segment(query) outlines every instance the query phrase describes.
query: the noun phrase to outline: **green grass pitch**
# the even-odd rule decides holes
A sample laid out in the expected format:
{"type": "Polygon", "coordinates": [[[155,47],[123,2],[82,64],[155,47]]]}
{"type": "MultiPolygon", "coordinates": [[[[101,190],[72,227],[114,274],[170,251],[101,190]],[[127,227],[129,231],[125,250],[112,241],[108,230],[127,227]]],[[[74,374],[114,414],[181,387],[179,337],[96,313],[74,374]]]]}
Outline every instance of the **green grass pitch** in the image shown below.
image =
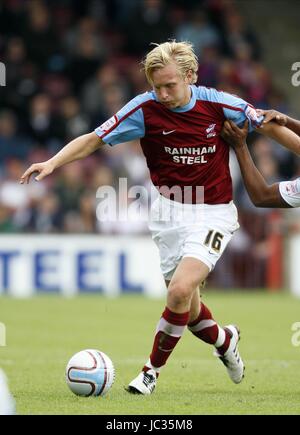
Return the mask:
{"type": "Polygon", "coordinates": [[[245,380],[239,385],[232,384],[222,363],[212,356],[212,348],[197,339],[187,330],[162,371],[155,394],[145,397],[128,395],[124,388],[137,374],[150,353],[155,327],[164,306],[164,301],[147,299],[140,296],[125,296],[113,299],[96,296],[80,296],[73,299],[66,299],[56,296],[41,296],[26,300],[18,300],[5,297],[0,297],[0,322],[5,323],[7,330],[7,347],[0,347],[0,365],[6,372],[16,401],[18,414],[170,414],[300,414],[300,347],[292,345],[292,324],[300,321],[300,301],[285,293],[274,294],[242,292],[220,293],[205,290],[204,301],[211,309],[216,320],[223,324],[236,323],[241,327],[240,351],[246,366],[245,380]],[[74,396],[66,386],[64,375],[66,363],[73,354],[87,348],[96,348],[108,354],[115,364],[117,380],[105,398],[82,398],[74,396]]]}

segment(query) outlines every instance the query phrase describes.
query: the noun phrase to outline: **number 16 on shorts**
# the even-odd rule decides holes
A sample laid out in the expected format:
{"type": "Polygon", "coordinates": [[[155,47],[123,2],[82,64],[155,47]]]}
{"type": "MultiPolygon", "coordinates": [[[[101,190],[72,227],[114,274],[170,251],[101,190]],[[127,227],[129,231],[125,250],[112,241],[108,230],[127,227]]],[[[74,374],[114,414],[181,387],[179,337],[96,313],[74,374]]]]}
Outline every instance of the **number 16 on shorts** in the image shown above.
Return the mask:
{"type": "Polygon", "coordinates": [[[219,232],[214,230],[210,230],[208,233],[204,242],[204,245],[208,247],[217,253],[220,253],[222,245],[221,244],[224,237],[224,235],[219,232]]]}

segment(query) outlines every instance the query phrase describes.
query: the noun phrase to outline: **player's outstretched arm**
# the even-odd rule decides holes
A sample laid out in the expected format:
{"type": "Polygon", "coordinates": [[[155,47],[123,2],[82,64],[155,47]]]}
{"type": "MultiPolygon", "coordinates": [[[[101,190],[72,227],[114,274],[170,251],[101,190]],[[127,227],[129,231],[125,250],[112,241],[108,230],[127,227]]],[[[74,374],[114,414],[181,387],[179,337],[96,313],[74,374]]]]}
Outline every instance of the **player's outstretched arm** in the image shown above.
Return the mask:
{"type": "Polygon", "coordinates": [[[248,121],[245,122],[243,128],[239,128],[233,121],[225,121],[221,135],[232,147],[236,154],[245,186],[251,200],[256,207],[281,208],[289,208],[290,206],[282,198],[279,191],[279,184],[268,185],[261,174],[256,167],[249,152],[246,141],[246,139],[248,132],[248,121]]]}
{"type": "Polygon", "coordinates": [[[300,157],[300,137],[294,132],[285,126],[280,125],[274,121],[270,121],[262,126],[256,129],[256,131],[273,139],[277,142],[281,144],[288,149],[293,152],[300,157]]]}
{"type": "Polygon", "coordinates": [[[291,130],[299,136],[300,136],[300,121],[292,118],[282,113],[275,110],[263,110],[259,109],[258,108],[257,113],[259,116],[263,115],[264,117],[263,126],[268,123],[268,122],[273,121],[279,124],[280,125],[285,126],[289,129],[291,130]]]}
{"type": "Polygon", "coordinates": [[[81,159],[89,155],[104,145],[104,142],[97,136],[95,132],[92,132],[78,137],[70,142],[55,155],[50,159],[44,162],[34,164],[29,167],[20,178],[20,184],[29,183],[30,178],[33,173],[39,173],[35,178],[36,181],[40,181],[59,167],[76,160],[81,159]]]}

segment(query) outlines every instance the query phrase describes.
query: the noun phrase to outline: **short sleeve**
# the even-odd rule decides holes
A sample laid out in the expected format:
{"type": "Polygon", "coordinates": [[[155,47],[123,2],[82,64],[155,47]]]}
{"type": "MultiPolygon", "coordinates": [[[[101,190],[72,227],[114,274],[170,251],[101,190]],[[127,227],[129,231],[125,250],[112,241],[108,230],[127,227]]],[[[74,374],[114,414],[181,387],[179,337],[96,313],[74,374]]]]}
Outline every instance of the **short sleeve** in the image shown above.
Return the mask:
{"type": "Polygon", "coordinates": [[[225,106],[223,108],[224,115],[227,119],[231,120],[241,127],[247,119],[249,122],[249,132],[256,128],[260,126],[264,118],[263,116],[258,116],[255,108],[250,104],[244,100],[234,95],[223,92],[222,98],[225,102],[225,106]]]}
{"type": "Polygon", "coordinates": [[[244,123],[247,118],[249,122],[249,132],[256,128],[260,126],[264,118],[263,116],[258,116],[256,109],[252,105],[241,98],[235,95],[231,94],[211,88],[199,87],[198,91],[200,98],[217,104],[222,107],[223,113],[225,118],[231,120],[241,127],[244,123]]]}
{"type": "Polygon", "coordinates": [[[129,102],[113,116],[111,118],[95,129],[95,133],[107,144],[114,145],[143,137],[145,134],[145,129],[142,105],[147,101],[152,98],[151,93],[147,93],[140,95],[129,102]]]}

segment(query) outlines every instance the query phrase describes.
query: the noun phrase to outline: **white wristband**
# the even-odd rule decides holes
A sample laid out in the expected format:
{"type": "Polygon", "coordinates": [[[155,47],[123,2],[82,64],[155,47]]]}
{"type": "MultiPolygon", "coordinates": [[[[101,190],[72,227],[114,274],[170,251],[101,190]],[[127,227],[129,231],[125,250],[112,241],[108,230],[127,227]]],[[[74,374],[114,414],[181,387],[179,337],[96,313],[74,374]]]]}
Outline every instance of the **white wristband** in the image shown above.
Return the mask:
{"type": "Polygon", "coordinates": [[[282,197],[289,205],[295,208],[296,207],[300,207],[300,178],[298,178],[292,181],[280,182],[279,185],[279,190],[282,197]]]}

